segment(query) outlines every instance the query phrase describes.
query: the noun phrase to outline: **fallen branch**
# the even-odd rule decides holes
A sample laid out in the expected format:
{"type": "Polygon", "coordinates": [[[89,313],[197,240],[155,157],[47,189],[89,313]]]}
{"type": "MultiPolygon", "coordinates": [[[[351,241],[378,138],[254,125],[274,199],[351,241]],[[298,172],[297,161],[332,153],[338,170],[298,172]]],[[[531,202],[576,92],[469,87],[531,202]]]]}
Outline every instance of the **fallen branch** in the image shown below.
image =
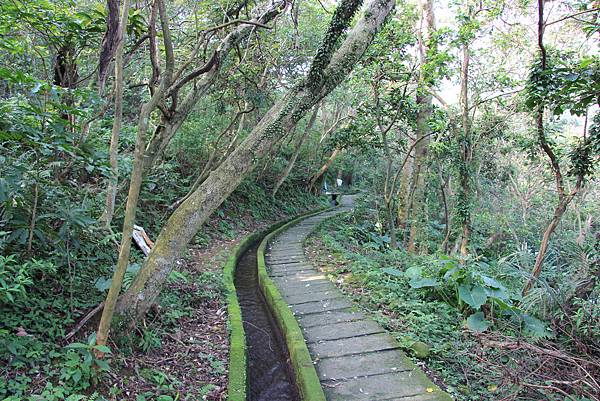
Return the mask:
{"type": "Polygon", "coordinates": [[[81,319],[69,333],[64,336],[63,341],[66,342],[70,340],[89,320],[102,310],[104,306],[104,302],[102,302],[99,304],[81,319]]]}
{"type": "Polygon", "coordinates": [[[593,361],[569,355],[557,350],[555,350],[539,347],[523,341],[514,342],[508,341],[497,341],[484,339],[480,339],[483,345],[494,348],[514,350],[519,349],[528,350],[540,354],[551,356],[555,358],[574,363],[575,361],[600,367],[600,363],[593,361]]]}

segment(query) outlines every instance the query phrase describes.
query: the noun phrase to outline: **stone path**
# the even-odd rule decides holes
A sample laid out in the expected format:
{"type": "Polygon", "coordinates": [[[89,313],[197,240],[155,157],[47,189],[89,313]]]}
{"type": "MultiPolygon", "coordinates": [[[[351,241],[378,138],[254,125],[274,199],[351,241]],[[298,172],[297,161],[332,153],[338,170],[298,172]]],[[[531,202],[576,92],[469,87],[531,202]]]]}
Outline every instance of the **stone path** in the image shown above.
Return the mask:
{"type": "Polygon", "coordinates": [[[344,196],[340,207],[308,218],[278,236],[270,245],[266,261],[271,277],[292,309],[302,329],[324,391],[328,401],[393,401],[431,401],[452,400],[447,394],[440,391],[399,349],[398,343],[378,324],[357,309],[355,305],[305,258],[303,244],[306,238],[323,220],[350,209],[353,201],[353,196],[344,196]]]}

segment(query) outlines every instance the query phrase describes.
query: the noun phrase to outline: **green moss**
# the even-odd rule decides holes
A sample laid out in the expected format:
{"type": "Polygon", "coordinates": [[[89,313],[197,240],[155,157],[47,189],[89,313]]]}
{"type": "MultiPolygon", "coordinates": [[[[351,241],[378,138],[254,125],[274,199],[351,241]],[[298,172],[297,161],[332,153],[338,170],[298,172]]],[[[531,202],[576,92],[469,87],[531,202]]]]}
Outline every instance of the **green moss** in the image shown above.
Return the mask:
{"type": "Polygon", "coordinates": [[[267,273],[264,256],[267,243],[275,236],[308,217],[321,212],[321,210],[297,218],[279,227],[264,238],[257,251],[258,271],[259,284],[267,302],[273,313],[285,337],[300,394],[303,401],[325,401],[325,396],[308,350],[301,330],[293,314],[277,288],[267,273]]]}
{"type": "Polygon", "coordinates": [[[417,358],[422,359],[429,357],[430,353],[430,346],[425,343],[421,341],[418,341],[413,343],[410,347],[414,354],[417,358]]]}
{"type": "Polygon", "coordinates": [[[228,401],[245,401],[247,392],[247,352],[246,341],[241,312],[234,283],[235,267],[240,256],[257,241],[270,231],[261,244],[258,251],[258,260],[259,284],[264,295],[286,337],[286,340],[296,374],[297,382],[304,401],[325,401],[324,396],[301,331],[293,315],[274,284],[267,275],[264,259],[264,251],[266,243],[272,236],[307,217],[322,212],[320,210],[293,219],[275,224],[265,231],[253,234],[245,238],[231,254],[224,267],[224,286],[227,292],[229,334],[230,338],[229,372],[228,383],[228,401]]]}
{"type": "Polygon", "coordinates": [[[229,371],[228,384],[228,401],[246,401],[247,365],[247,359],[245,335],[242,320],[241,309],[238,301],[234,283],[235,268],[239,257],[256,241],[262,236],[262,233],[258,233],[249,236],[242,241],[228,259],[224,267],[224,286],[227,292],[228,314],[228,320],[230,335],[229,371]]]}

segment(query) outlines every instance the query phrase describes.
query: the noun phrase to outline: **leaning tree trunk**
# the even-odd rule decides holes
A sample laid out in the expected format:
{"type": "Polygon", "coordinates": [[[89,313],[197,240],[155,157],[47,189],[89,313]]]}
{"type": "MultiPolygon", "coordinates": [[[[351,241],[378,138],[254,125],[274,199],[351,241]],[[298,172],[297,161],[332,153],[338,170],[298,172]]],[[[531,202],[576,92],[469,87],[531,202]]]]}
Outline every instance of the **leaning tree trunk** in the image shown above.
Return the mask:
{"type": "Polygon", "coordinates": [[[308,185],[309,191],[314,193],[318,193],[319,189],[319,185],[321,182],[323,177],[335,160],[340,153],[342,149],[336,148],[332,153],[328,159],[322,166],[317,173],[314,174],[311,178],[308,185]]]}
{"type": "Polygon", "coordinates": [[[273,189],[272,196],[274,197],[283,183],[284,183],[291,171],[300,152],[303,143],[307,137],[315,122],[318,112],[318,107],[315,107],[309,121],[306,126],[303,134],[298,141],[293,155],[281,176],[276,183],[273,189]]]}
{"type": "Polygon", "coordinates": [[[364,15],[356,24],[336,51],[335,47],[360,5],[360,0],[346,0],[336,9],[327,33],[305,80],[287,93],[269,110],[248,136],[231,154],[181,206],[175,210],[161,231],[153,248],[128,291],[119,299],[118,310],[133,319],[144,315],[159,294],[178,257],[185,251],[189,242],[208,218],[254,168],[258,159],[266,154],[271,145],[293,129],[299,120],[346,77],[363,54],[395,5],[395,0],[371,0],[364,15]]]}

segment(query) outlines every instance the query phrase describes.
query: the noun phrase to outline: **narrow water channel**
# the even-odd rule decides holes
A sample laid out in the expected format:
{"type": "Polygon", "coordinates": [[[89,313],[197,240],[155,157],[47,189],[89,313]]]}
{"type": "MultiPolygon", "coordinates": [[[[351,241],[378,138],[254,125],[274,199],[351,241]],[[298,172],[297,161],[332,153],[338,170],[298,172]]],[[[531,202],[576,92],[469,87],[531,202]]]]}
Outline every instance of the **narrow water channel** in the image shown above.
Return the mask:
{"type": "Polygon", "coordinates": [[[299,396],[292,368],[289,362],[289,356],[284,338],[261,292],[258,284],[257,261],[256,251],[258,246],[258,242],[245,252],[238,261],[235,277],[235,284],[241,309],[248,350],[248,384],[247,401],[299,401],[299,396]]]}

